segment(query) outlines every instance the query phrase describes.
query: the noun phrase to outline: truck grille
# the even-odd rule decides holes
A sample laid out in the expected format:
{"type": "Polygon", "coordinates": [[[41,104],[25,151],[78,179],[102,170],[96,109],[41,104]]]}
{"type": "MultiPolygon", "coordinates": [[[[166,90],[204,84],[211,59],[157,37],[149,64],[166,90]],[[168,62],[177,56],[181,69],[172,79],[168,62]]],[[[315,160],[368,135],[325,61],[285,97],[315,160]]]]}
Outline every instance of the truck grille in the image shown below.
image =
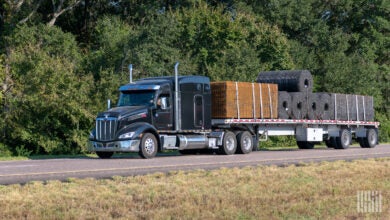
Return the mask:
{"type": "Polygon", "coordinates": [[[114,139],[117,128],[117,119],[115,118],[110,117],[106,118],[97,118],[96,121],[96,139],[100,141],[109,141],[114,139]]]}

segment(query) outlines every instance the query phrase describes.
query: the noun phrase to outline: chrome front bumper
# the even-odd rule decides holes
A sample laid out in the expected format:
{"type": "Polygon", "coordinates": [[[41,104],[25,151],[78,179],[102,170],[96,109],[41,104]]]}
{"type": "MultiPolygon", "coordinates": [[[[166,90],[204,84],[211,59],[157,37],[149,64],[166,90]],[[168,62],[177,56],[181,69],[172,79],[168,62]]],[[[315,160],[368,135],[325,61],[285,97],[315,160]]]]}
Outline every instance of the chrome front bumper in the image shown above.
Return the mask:
{"type": "Polygon", "coordinates": [[[93,152],[99,151],[114,152],[139,152],[139,148],[140,140],[123,140],[125,141],[105,142],[89,141],[90,147],[89,145],[89,150],[93,152]]]}

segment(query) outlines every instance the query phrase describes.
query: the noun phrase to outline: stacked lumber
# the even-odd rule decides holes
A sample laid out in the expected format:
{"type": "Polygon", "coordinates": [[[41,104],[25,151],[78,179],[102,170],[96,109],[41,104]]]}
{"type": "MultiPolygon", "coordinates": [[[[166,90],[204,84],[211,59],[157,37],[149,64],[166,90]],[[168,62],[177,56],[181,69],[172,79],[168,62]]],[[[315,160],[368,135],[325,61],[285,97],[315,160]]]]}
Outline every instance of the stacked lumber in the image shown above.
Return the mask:
{"type": "Polygon", "coordinates": [[[232,118],[247,119],[252,118],[269,119],[278,117],[278,86],[274,84],[256,83],[240,82],[225,81],[221,82],[211,82],[212,104],[212,118],[232,118]]]}

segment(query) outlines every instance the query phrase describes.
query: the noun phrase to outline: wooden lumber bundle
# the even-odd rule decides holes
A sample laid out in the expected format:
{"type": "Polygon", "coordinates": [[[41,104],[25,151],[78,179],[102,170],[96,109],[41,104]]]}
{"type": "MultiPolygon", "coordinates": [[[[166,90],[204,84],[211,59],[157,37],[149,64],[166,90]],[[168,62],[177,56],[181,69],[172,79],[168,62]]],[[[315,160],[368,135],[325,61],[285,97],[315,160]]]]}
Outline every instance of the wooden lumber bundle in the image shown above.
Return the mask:
{"type": "Polygon", "coordinates": [[[241,82],[224,81],[222,82],[211,82],[212,102],[212,118],[232,118],[247,119],[251,118],[262,119],[271,119],[278,118],[278,86],[274,84],[241,82]]]}

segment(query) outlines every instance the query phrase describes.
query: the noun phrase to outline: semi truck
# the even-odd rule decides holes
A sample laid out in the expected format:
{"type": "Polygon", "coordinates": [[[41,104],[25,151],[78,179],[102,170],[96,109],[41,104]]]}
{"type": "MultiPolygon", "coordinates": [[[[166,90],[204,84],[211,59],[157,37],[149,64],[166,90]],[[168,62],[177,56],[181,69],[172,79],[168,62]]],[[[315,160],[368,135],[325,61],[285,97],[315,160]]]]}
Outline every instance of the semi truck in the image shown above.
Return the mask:
{"type": "MultiPolygon", "coordinates": [[[[174,76],[169,76],[145,78],[132,83],[132,74],[130,74],[130,83],[124,85],[119,88],[119,99],[116,107],[111,108],[109,101],[107,111],[102,112],[97,115],[94,128],[89,135],[90,151],[95,152],[101,158],[111,158],[115,152],[138,152],[142,158],[154,158],[159,151],[176,150],[183,154],[190,154],[200,151],[211,151],[226,155],[231,155],[236,153],[247,154],[258,149],[260,141],[265,141],[271,136],[281,136],[288,135],[295,136],[297,144],[300,149],[312,149],[316,143],[325,142],[328,147],[339,149],[347,149],[355,138],[363,148],[374,148],[378,143],[378,130],[379,122],[360,120],[354,120],[294,118],[263,117],[263,113],[244,118],[237,113],[237,117],[214,118],[212,112],[218,104],[213,101],[211,84],[209,77],[195,75],[189,76],[179,76],[178,69],[179,63],[175,63],[174,76]]],[[[264,105],[263,101],[253,104],[250,108],[256,109],[256,106],[264,105]]],[[[232,93],[237,95],[237,103],[239,95],[237,91],[232,93]]],[[[269,97],[268,104],[273,100],[269,97]]]]}

